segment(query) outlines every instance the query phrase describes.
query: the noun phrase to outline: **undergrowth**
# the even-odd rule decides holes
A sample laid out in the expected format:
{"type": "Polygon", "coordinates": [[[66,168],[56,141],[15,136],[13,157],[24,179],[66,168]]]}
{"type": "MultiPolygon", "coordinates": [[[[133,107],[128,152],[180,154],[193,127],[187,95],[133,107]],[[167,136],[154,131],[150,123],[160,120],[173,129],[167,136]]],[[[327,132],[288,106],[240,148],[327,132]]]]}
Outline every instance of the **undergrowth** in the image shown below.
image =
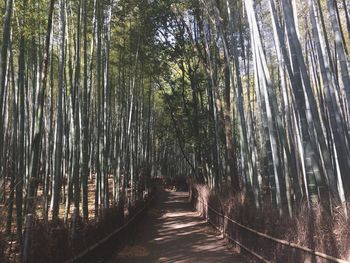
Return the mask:
{"type": "Polygon", "coordinates": [[[243,244],[266,259],[276,262],[328,262],[318,257],[314,257],[309,253],[277,243],[271,240],[264,238],[234,224],[228,220],[207,209],[208,205],[227,217],[253,229],[279,239],[294,243],[331,256],[349,260],[350,258],[350,227],[349,222],[342,211],[341,206],[333,204],[332,213],[323,208],[321,204],[316,204],[311,210],[304,201],[298,206],[293,208],[293,215],[291,218],[287,213],[280,215],[278,210],[270,204],[266,203],[257,209],[254,202],[241,193],[237,194],[230,194],[228,190],[223,190],[219,193],[210,190],[206,185],[194,184],[191,188],[191,201],[198,211],[213,224],[218,227],[234,239],[243,244]]]}

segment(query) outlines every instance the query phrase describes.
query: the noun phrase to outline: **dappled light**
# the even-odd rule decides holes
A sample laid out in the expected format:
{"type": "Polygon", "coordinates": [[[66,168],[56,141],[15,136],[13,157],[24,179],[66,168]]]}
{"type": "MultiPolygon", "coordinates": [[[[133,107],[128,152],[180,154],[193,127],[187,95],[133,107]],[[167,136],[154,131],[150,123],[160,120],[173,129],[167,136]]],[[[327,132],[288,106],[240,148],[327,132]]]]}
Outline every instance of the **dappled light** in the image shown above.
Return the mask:
{"type": "MultiPolygon", "coordinates": [[[[198,212],[194,211],[191,205],[188,201],[188,192],[164,192],[155,206],[162,213],[157,215],[153,213],[149,214],[145,222],[136,229],[128,242],[133,243],[135,247],[144,246],[149,251],[149,255],[145,255],[142,259],[132,255],[125,256],[118,253],[108,262],[181,262],[185,263],[196,262],[249,262],[245,258],[230,251],[220,232],[216,231],[204,220],[199,216],[198,212]]],[[[127,244],[126,248],[130,248],[127,244]]]]}
{"type": "Polygon", "coordinates": [[[347,263],[350,259],[350,0],[0,0],[0,263],[146,262],[254,262],[319,263],[328,262],[347,263]]]}

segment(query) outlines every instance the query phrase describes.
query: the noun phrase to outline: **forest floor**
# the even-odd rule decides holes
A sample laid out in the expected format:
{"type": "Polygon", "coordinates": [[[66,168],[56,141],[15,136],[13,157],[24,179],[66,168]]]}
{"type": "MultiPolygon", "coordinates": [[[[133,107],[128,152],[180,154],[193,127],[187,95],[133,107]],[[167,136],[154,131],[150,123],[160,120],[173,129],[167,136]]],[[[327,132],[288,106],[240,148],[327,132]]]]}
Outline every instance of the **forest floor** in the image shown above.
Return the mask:
{"type": "Polygon", "coordinates": [[[162,191],[157,197],[153,208],[149,210],[147,216],[131,229],[128,240],[123,248],[119,250],[109,259],[108,263],[121,262],[127,263],[170,262],[186,263],[193,262],[201,262],[205,263],[214,262],[251,262],[248,258],[240,254],[238,250],[223,239],[221,234],[210,225],[196,212],[188,201],[188,192],[162,191]]]}
{"type": "MultiPolygon", "coordinates": [[[[13,217],[11,227],[11,234],[6,234],[5,232],[8,207],[10,191],[10,181],[7,177],[5,191],[6,199],[6,203],[0,203],[0,238],[4,237],[5,237],[6,245],[5,255],[7,256],[10,261],[15,261],[18,256],[18,244],[16,238],[16,228],[17,230],[16,219],[17,216],[16,211],[16,204],[14,201],[13,208],[13,217]]],[[[90,222],[95,220],[95,175],[93,174],[88,181],[88,200],[89,220],[90,222]]],[[[35,215],[37,219],[42,220],[44,219],[44,208],[45,200],[43,192],[43,187],[41,183],[38,187],[36,201],[36,208],[35,215]]],[[[59,217],[61,220],[70,219],[73,213],[73,200],[71,200],[70,210],[67,213],[66,209],[67,207],[65,201],[62,199],[61,203],[60,201],[59,217]]],[[[110,175],[108,180],[109,186],[110,205],[114,204],[113,203],[113,184],[112,175],[110,175]]],[[[67,193],[68,186],[65,181],[64,186],[64,192],[67,193]]],[[[48,219],[51,220],[52,216],[51,212],[49,210],[48,215],[48,219]]],[[[82,203],[80,203],[80,212],[82,209],[82,203]]],[[[126,208],[124,213],[128,213],[127,208],[126,208]]],[[[48,198],[49,202],[51,199],[51,195],[48,198]]],[[[2,240],[0,239],[0,246],[2,240]]]]}

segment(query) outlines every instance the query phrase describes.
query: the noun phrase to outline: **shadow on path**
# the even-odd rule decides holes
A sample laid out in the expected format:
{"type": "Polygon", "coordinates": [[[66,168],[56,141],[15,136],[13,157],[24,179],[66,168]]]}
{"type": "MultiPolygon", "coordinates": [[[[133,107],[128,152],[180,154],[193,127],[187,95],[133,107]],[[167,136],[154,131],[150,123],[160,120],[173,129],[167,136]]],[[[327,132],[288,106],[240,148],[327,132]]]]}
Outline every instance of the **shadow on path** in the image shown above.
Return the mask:
{"type": "Polygon", "coordinates": [[[161,192],[153,207],[137,226],[131,230],[128,244],[121,250],[115,253],[109,262],[141,263],[156,262],[216,262],[248,262],[243,256],[230,252],[220,234],[215,230],[204,220],[194,210],[188,202],[188,192],[161,192]]]}

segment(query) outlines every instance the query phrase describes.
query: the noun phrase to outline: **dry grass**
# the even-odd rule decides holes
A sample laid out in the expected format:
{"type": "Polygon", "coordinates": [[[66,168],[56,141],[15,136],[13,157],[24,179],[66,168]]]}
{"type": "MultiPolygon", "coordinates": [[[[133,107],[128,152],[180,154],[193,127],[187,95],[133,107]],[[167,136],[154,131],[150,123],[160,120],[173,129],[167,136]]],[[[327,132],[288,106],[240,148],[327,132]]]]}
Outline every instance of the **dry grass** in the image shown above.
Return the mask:
{"type": "MultiPolygon", "coordinates": [[[[33,229],[33,243],[32,247],[31,258],[36,259],[32,262],[55,262],[51,260],[56,257],[56,261],[59,262],[80,250],[92,244],[122,224],[126,218],[134,213],[141,204],[137,202],[136,207],[116,206],[113,201],[113,179],[111,174],[108,180],[109,182],[110,209],[103,209],[101,215],[97,223],[95,219],[95,181],[93,176],[88,182],[88,202],[89,218],[88,222],[83,223],[81,218],[78,218],[74,235],[76,236],[72,238],[72,228],[73,200],[71,200],[71,207],[68,214],[66,223],[63,223],[66,212],[66,206],[62,201],[59,211],[59,220],[52,223],[50,211],[47,223],[44,219],[44,211],[45,199],[43,195],[43,187],[39,184],[37,193],[35,219],[33,229]],[[40,257],[37,252],[43,253],[40,257]],[[38,257],[42,258],[38,261],[38,257]]],[[[16,208],[14,203],[12,228],[10,236],[5,234],[5,230],[7,214],[7,206],[3,204],[0,207],[0,262],[13,262],[18,260],[18,246],[16,242],[16,208]]],[[[9,196],[9,182],[7,182],[6,193],[7,200],[9,196]]],[[[82,204],[81,204],[80,211],[82,211],[82,204]]]]}
{"type": "Polygon", "coordinates": [[[136,245],[134,246],[125,246],[118,254],[118,256],[125,257],[145,257],[149,255],[150,253],[148,249],[147,248],[143,246],[136,245]]]}
{"type": "MultiPolygon", "coordinates": [[[[232,195],[226,190],[216,193],[212,192],[206,185],[195,185],[192,188],[192,202],[203,216],[209,217],[210,221],[221,228],[225,225],[225,232],[234,238],[260,254],[266,258],[275,262],[303,262],[311,260],[309,254],[298,250],[294,250],[287,247],[265,239],[249,232],[234,225],[211,211],[207,211],[207,207],[200,202],[196,202],[195,198],[199,198],[206,204],[208,204],[219,212],[235,220],[260,232],[266,233],[271,236],[292,242],[332,256],[349,260],[350,258],[350,228],[349,221],[345,217],[341,207],[334,205],[333,216],[320,205],[316,206],[310,211],[305,203],[294,209],[294,214],[292,219],[288,215],[280,216],[278,211],[270,205],[265,204],[261,209],[257,209],[253,203],[242,194],[232,195]]],[[[321,258],[316,258],[317,262],[322,262],[321,258]]]]}

